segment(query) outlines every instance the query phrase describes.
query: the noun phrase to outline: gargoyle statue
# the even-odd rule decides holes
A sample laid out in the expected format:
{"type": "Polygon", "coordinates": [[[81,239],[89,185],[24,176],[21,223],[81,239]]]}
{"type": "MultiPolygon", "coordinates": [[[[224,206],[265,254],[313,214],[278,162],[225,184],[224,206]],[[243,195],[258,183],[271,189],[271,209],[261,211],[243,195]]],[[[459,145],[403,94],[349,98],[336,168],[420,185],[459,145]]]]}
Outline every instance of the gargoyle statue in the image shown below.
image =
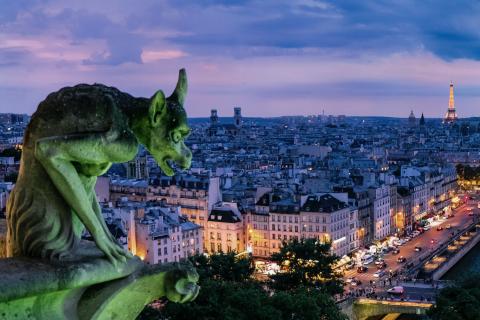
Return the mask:
{"type": "Polygon", "coordinates": [[[132,255],[120,247],[108,230],[102,215],[94,190],[97,177],[105,173],[113,163],[122,163],[134,158],[141,143],[149,151],[166,175],[174,175],[173,162],[184,169],[190,167],[192,154],[183,141],[190,131],[183,106],[187,90],[186,71],[182,69],[174,92],[167,99],[162,91],[158,91],[150,98],[135,98],[114,88],[98,84],[90,85],[82,84],[72,87],[67,87],[50,94],[39,106],[26,129],[18,179],[7,204],[8,229],[7,234],[7,256],[12,257],[20,256],[63,259],[74,255],[85,226],[91,234],[97,246],[114,265],[127,259],[132,255]]]}

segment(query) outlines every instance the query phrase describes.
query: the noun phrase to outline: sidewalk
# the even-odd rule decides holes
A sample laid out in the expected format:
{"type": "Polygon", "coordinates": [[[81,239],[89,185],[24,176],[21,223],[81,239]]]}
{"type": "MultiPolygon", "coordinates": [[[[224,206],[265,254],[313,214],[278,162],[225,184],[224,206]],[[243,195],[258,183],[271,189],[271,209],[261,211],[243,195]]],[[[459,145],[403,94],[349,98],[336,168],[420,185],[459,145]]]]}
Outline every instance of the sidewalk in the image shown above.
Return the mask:
{"type": "Polygon", "coordinates": [[[449,283],[441,282],[434,282],[434,286],[432,286],[432,283],[424,283],[423,280],[419,280],[415,282],[401,282],[397,285],[400,286],[406,287],[425,288],[433,289],[436,287],[441,289],[442,288],[446,287],[448,284],[449,283]]]}

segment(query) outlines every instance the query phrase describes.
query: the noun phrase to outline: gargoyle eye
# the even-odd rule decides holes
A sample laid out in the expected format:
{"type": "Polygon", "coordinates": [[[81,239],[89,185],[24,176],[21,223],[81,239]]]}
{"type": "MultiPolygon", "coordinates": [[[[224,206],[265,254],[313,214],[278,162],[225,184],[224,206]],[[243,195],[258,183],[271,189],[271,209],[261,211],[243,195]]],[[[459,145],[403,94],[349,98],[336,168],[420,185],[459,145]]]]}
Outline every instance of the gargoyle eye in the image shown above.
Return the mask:
{"type": "Polygon", "coordinates": [[[174,143],[178,143],[182,138],[182,134],[180,132],[176,131],[174,131],[172,135],[172,140],[174,143]]]}

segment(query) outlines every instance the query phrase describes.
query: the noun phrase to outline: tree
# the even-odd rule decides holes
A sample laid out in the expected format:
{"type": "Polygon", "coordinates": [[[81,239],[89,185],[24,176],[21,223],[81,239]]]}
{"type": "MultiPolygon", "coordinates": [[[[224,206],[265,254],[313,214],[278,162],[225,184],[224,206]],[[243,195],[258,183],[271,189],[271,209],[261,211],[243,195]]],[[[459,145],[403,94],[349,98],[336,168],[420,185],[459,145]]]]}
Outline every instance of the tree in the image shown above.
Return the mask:
{"type": "Polygon", "coordinates": [[[340,311],[330,295],[318,292],[314,294],[303,287],[291,292],[275,292],[272,296],[261,287],[260,283],[252,282],[240,283],[228,281],[205,280],[203,284],[199,295],[195,301],[185,304],[168,303],[162,311],[163,316],[156,319],[165,319],[188,320],[192,319],[192,315],[197,319],[221,320],[226,319],[237,320],[268,319],[285,320],[344,320],[348,319],[340,311]]]}
{"type": "Polygon", "coordinates": [[[441,290],[436,299],[436,304],[429,309],[428,314],[433,320],[471,320],[478,319],[480,312],[480,286],[478,285],[480,282],[480,274],[475,274],[469,276],[449,287],[447,287],[441,290]]]}
{"type": "Polygon", "coordinates": [[[193,316],[195,319],[226,320],[277,319],[281,319],[281,313],[273,308],[269,303],[269,297],[267,293],[259,287],[259,285],[251,282],[245,283],[241,283],[229,281],[222,281],[207,279],[202,282],[201,289],[199,295],[195,301],[186,304],[168,303],[162,311],[163,319],[190,320],[193,316]]]}
{"type": "Polygon", "coordinates": [[[228,253],[219,253],[213,254],[207,257],[203,254],[192,256],[190,260],[197,270],[201,279],[211,279],[228,281],[243,282],[248,280],[252,275],[254,271],[254,266],[251,257],[247,256],[237,257],[236,253],[232,252],[228,253]]]}
{"type": "Polygon", "coordinates": [[[184,304],[179,304],[171,302],[166,302],[164,307],[158,310],[148,306],[137,319],[143,320],[164,319],[189,320],[193,318],[197,319],[220,320],[250,320],[255,319],[270,320],[343,320],[347,319],[336,306],[331,296],[316,289],[301,287],[287,292],[283,291],[271,291],[262,283],[257,281],[251,277],[253,270],[250,258],[237,258],[234,253],[222,253],[209,256],[199,255],[190,258],[200,275],[200,284],[201,288],[197,299],[192,302],[184,304]]]}
{"type": "Polygon", "coordinates": [[[332,266],[338,259],[338,257],[330,253],[331,243],[322,243],[316,239],[304,239],[298,240],[294,238],[288,242],[284,242],[279,252],[272,255],[271,259],[281,266],[282,272],[270,276],[271,280],[271,287],[276,290],[285,290],[289,291],[294,290],[300,286],[318,289],[323,292],[333,295],[343,292],[343,285],[341,281],[341,275],[333,271],[332,266]]]}
{"type": "Polygon", "coordinates": [[[280,311],[282,315],[281,319],[312,319],[345,320],[348,318],[343,314],[342,314],[329,294],[319,292],[313,289],[314,291],[304,288],[300,288],[292,292],[279,291],[274,294],[271,299],[271,303],[276,310],[280,311]]]}

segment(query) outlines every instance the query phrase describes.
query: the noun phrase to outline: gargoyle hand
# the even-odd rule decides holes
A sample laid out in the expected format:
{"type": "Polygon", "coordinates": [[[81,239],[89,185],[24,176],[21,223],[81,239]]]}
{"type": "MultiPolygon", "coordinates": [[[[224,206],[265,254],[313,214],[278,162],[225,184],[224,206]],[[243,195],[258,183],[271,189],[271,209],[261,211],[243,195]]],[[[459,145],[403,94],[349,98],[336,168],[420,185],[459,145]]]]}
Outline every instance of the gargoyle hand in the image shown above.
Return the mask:
{"type": "Polygon", "coordinates": [[[127,258],[131,257],[130,253],[122,248],[114,241],[110,237],[103,229],[99,229],[103,231],[99,234],[101,235],[94,236],[95,242],[99,249],[104,252],[109,261],[115,266],[116,266],[118,262],[125,263],[127,258]]]}
{"type": "Polygon", "coordinates": [[[194,267],[190,263],[186,262],[176,264],[176,269],[168,271],[165,277],[165,294],[168,299],[173,302],[184,303],[189,301],[193,301],[197,296],[199,292],[200,288],[197,284],[199,276],[194,267]]]}

